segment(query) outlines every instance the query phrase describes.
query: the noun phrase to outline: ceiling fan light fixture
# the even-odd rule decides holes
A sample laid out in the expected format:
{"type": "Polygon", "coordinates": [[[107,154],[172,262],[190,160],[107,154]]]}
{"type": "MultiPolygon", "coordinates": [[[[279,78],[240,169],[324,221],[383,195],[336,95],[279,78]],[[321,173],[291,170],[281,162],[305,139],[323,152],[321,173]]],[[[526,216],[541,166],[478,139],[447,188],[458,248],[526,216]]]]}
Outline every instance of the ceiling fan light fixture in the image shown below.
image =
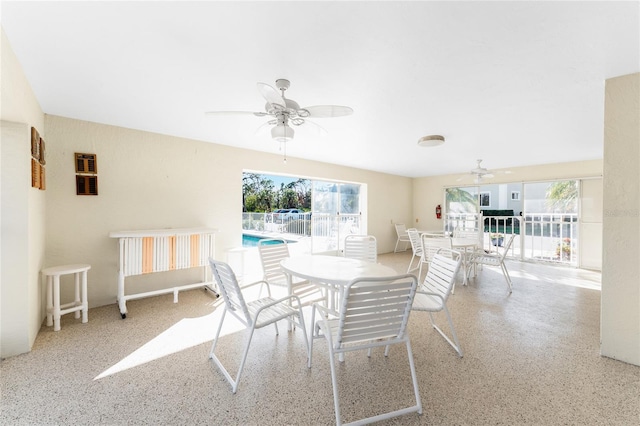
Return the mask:
{"type": "Polygon", "coordinates": [[[430,135],[422,137],[418,141],[418,145],[422,147],[433,147],[438,146],[444,143],[445,141],[444,137],[440,135],[430,135]]]}
{"type": "Polygon", "coordinates": [[[288,126],[284,125],[274,126],[271,130],[271,135],[273,139],[279,142],[288,142],[294,138],[294,129],[288,126]]]}

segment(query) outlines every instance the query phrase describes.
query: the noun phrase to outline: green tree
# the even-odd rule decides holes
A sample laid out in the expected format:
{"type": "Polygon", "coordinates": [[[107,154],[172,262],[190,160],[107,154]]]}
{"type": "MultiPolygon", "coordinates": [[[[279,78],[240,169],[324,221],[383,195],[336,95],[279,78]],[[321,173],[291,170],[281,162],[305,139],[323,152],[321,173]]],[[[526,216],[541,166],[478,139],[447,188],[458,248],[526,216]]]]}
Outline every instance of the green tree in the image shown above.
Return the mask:
{"type": "Polygon", "coordinates": [[[254,212],[256,211],[257,203],[257,199],[255,194],[244,195],[243,193],[244,201],[244,206],[243,211],[246,212],[254,212]]]}
{"type": "Polygon", "coordinates": [[[279,189],[276,189],[273,181],[267,176],[254,173],[243,173],[243,212],[269,212],[279,208],[296,208],[307,210],[311,210],[311,181],[307,179],[298,179],[287,184],[281,183],[279,189]]]}
{"type": "Polygon", "coordinates": [[[446,193],[447,211],[451,213],[477,213],[477,202],[476,196],[463,188],[457,187],[455,188],[447,188],[445,192],[446,193]]]}
{"type": "Polygon", "coordinates": [[[274,204],[274,186],[271,180],[264,180],[258,193],[256,194],[257,198],[257,211],[263,212],[267,212],[271,211],[274,204]]]}
{"type": "Polygon", "coordinates": [[[281,200],[283,208],[298,208],[298,198],[296,192],[291,188],[284,188],[281,193],[281,200]]]}
{"type": "Polygon", "coordinates": [[[578,190],[578,183],[574,179],[569,181],[561,181],[551,184],[546,191],[546,202],[551,211],[556,212],[569,213],[573,213],[577,212],[578,190]]]}
{"type": "Polygon", "coordinates": [[[243,212],[252,211],[256,208],[257,204],[255,199],[255,195],[258,193],[260,185],[260,175],[253,173],[243,173],[243,185],[242,189],[243,193],[243,212]],[[251,210],[247,206],[247,197],[254,196],[254,202],[251,210]]]}
{"type": "Polygon", "coordinates": [[[252,173],[245,173],[243,176],[243,211],[253,211],[258,212],[271,211],[271,209],[274,204],[274,184],[272,180],[258,174],[252,173]],[[248,204],[248,200],[251,200],[251,208],[248,204]]]}
{"type": "Polygon", "coordinates": [[[286,189],[291,189],[295,191],[296,197],[295,208],[298,208],[306,210],[311,210],[311,188],[310,180],[300,178],[295,181],[288,184],[286,189]]]}

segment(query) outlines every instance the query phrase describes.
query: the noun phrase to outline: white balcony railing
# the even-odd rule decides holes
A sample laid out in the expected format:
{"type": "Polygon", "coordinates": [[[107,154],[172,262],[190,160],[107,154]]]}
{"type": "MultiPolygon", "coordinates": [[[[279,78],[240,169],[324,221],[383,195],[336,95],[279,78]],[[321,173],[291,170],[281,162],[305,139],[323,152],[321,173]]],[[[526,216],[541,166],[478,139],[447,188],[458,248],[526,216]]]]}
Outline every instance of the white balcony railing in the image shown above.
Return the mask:
{"type": "Polygon", "coordinates": [[[445,231],[452,232],[456,229],[477,230],[480,225],[484,233],[484,250],[492,250],[492,239],[497,234],[502,234],[505,238],[512,234],[519,235],[515,238],[507,256],[525,259],[541,260],[573,265],[578,265],[577,249],[578,245],[578,215],[571,213],[528,213],[522,216],[485,216],[473,213],[452,213],[447,215],[445,222],[445,231]]]}

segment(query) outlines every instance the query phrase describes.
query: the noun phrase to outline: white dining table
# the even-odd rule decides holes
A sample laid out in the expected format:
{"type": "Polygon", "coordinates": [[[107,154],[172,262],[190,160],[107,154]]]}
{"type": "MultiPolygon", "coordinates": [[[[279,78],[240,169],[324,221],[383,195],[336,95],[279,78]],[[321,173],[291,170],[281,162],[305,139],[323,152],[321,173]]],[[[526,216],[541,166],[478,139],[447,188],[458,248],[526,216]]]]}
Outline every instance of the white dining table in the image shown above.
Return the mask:
{"type": "MultiPolygon", "coordinates": [[[[300,255],[290,257],[281,261],[281,267],[287,278],[289,288],[290,290],[293,276],[305,279],[324,287],[336,293],[340,293],[343,288],[355,278],[364,277],[378,277],[395,276],[399,274],[392,268],[378,263],[372,263],[360,260],[338,256],[318,255],[300,255]]],[[[335,303],[335,296],[330,299],[332,305],[335,303]]],[[[330,309],[335,309],[336,306],[330,306],[330,309]]]]}

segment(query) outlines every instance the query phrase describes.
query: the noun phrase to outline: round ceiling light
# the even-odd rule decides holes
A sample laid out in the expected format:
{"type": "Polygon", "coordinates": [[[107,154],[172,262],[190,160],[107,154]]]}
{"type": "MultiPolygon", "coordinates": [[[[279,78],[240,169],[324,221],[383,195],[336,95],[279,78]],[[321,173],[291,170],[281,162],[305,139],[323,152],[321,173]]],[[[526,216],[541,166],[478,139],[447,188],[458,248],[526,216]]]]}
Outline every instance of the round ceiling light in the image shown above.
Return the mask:
{"type": "Polygon", "coordinates": [[[445,141],[444,137],[440,135],[430,135],[422,137],[418,141],[418,145],[422,147],[432,147],[440,145],[444,143],[445,141]]]}

